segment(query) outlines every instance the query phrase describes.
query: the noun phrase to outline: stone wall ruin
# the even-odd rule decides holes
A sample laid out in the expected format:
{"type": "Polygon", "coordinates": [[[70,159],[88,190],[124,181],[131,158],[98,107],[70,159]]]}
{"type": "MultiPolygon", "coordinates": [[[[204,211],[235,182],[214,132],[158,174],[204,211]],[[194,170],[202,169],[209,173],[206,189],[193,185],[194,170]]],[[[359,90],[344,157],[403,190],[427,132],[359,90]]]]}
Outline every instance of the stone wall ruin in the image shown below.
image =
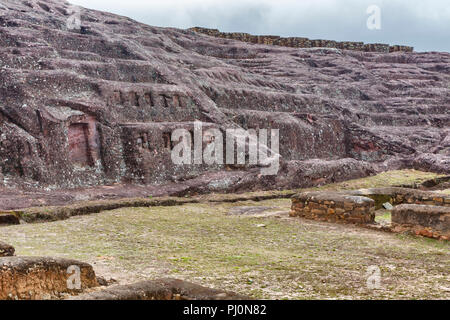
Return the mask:
{"type": "Polygon", "coordinates": [[[383,203],[389,202],[393,205],[408,204],[412,204],[436,206],[443,206],[450,207],[450,196],[444,194],[432,192],[413,189],[397,187],[390,187],[388,188],[376,188],[355,190],[346,192],[351,195],[357,195],[371,198],[375,201],[376,209],[382,208],[383,203]]]}
{"type": "Polygon", "coordinates": [[[392,229],[396,232],[403,232],[408,231],[414,234],[437,239],[450,240],[450,207],[412,204],[403,204],[395,207],[392,211],[392,229]]]}
{"type": "MultiPolygon", "coordinates": [[[[259,176],[252,166],[229,166],[227,173],[235,173],[236,180],[242,181],[240,188],[247,190],[312,186],[324,181],[333,182],[370,175],[380,168],[384,170],[410,168],[444,172],[449,170],[448,126],[450,122],[446,92],[449,81],[449,53],[430,52],[418,53],[407,47],[268,36],[254,36],[239,33],[227,34],[201,28],[190,30],[152,27],[112,14],[80,8],[81,26],[79,30],[68,30],[66,23],[70,4],[64,1],[48,0],[44,11],[38,1],[3,0],[0,12],[0,180],[1,186],[61,189],[128,183],[170,183],[179,179],[201,178],[211,170],[221,171],[225,168],[180,168],[172,171],[170,161],[153,169],[162,158],[158,155],[152,158],[143,146],[149,137],[134,137],[133,147],[129,143],[130,138],[123,134],[123,124],[137,124],[157,127],[159,123],[185,123],[197,120],[213,124],[222,130],[229,128],[258,129],[280,129],[281,170],[279,176],[270,178],[259,176]],[[305,172],[305,168],[314,167],[315,172],[305,172]],[[158,173],[168,167],[167,173],[158,173]]],[[[221,191],[237,190],[235,184],[230,184],[221,191]]],[[[166,148],[170,148],[169,140],[164,138],[166,148]]]]}
{"type": "Polygon", "coordinates": [[[292,197],[292,209],[289,216],[295,217],[296,216],[321,221],[338,222],[363,224],[368,223],[373,223],[375,218],[375,210],[374,201],[368,198],[359,196],[351,196],[339,193],[321,192],[304,192],[296,195],[292,197]]]}
{"type": "MultiPolygon", "coordinates": [[[[194,142],[194,122],[159,122],[157,123],[129,123],[121,124],[122,132],[121,138],[123,142],[125,156],[125,163],[128,170],[127,175],[131,181],[142,183],[158,183],[170,180],[174,181],[181,179],[210,170],[219,168],[221,165],[178,165],[173,163],[171,157],[171,153],[174,146],[177,142],[172,141],[172,132],[177,129],[185,129],[190,133],[192,145],[194,142]]],[[[203,150],[206,146],[207,134],[207,129],[219,129],[217,125],[210,123],[202,123],[203,133],[202,139],[203,143],[203,150]]],[[[193,159],[193,145],[192,147],[191,159],[193,159]]]]}
{"type": "Polygon", "coordinates": [[[296,48],[309,48],[316,47],[333,48],[358,51],[386,53],[402,51],[405,52],[412,52],[414,47],[399,45],[395,45],[391,46],[387,44],[383,44],[377,43],[373,44],[365,44],[362,42],[351,42],[347,41],[341,42],[330,40],[324,40],[320,39],[314,40],[302,37],[292,37],[284,38],[279,36],[263,35],[253,35],[246,33],[242,33],[232,32],[234,33],[221,32],[216,29],[211,29],[199,27],[195,27],[188,29],[195,32],[201,33],[220,38],[230,39],[257,44],[272,45],[296,48]]]}

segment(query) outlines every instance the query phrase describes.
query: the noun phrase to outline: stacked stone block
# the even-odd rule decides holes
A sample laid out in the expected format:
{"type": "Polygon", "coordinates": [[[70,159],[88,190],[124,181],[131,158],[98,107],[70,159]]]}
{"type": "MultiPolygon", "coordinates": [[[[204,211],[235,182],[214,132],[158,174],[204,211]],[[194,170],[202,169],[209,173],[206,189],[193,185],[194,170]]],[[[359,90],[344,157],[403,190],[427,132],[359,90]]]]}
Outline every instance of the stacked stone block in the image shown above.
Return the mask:
{"type": "Polygon", "coordinates": [[[0,300],[36,300],[57,297],[63,293],[67,293],[71,294],[80,292],[88,288],[97,287],[98,283],[95,273],[91,265],[78,261],[59,258],[39,257],[21,257],[9,256],[0,258],[0,300]],[[68,285],[70,280],[70,275],[76,272],[79,269],[80,287],[68,285]]]}
{"type": "Polygon", "coordinates": [[[443,194],[432,192],[405,188],[393,187],[387,188],[376,188],[355,190],[346,192],[347,194],[367,197],[375,200],[376,209],[381,209],[383,203],[390,202],[392,205],[409,204],[430,205],[435,206],[443,206],[450,207],[450,195],[443,194]]]}

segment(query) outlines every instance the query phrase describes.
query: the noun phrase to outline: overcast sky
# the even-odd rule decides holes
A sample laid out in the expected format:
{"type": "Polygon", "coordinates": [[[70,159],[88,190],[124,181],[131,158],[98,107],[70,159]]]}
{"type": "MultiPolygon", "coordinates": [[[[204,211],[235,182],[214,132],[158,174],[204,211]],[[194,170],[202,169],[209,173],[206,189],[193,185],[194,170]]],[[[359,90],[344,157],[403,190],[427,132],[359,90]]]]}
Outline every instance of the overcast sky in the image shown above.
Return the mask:
{"type": "Polygon", "coordinates": [[[185,28],[196,26],[215,28],[228,32],[246,32],[254,34],[267,34],[285,36],[300,36],[316,39],[359,41],[409,45],[414,46],[416,51],[450,51],[450,0],[219,0],[80,0],[69,0],[69,2],[85,7],[124,15],[144,23],[155,26],[185,28]],[[381,30],[368,30],[367,21],[371,15],[366,12],[370,5],[376,5],[380,8],[381,30]]]}

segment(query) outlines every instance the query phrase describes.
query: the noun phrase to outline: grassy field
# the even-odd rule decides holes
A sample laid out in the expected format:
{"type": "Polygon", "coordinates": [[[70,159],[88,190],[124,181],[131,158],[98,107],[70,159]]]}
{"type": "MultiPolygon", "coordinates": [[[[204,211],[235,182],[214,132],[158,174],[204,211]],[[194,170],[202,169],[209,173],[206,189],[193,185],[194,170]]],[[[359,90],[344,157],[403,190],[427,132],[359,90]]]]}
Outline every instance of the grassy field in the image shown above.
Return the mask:
{"type": "MultiPolygon", "coordinates": [[[[120,209],[48,223],[36,224],[26,224],[1,228],[0,239],[14,245],[18,255],[40,255],[73,258],[92,263],[98,275],[115,278],[122,284],[163,277],[175,277],[212,287],[226,289],[258,298],[287,299],[380,299],[390,298],[407,299],[450,299],[450,243],[446,242],[376,231],[353,226],[318,222],[289,217],[290,199],[275,199],[257,202],[252,201],[187,204],[173,207],[131,208],[120,209]],[[377,289],[367,287],[369,266],[376,266],[381,272],[380,285],[377,289]]],[[[346,182],[352,185],[367,184],[365,180],[346,182]]]]}

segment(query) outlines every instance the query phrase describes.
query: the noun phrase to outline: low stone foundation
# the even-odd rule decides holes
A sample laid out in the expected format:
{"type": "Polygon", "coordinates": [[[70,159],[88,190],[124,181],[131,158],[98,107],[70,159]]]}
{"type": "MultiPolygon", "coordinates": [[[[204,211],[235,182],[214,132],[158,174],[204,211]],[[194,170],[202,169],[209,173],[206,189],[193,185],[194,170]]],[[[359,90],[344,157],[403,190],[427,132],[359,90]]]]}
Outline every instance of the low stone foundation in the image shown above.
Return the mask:
{"type": "Polygon", "coordinates": [[[365,224],[370,223],[374,223],[375,215],[375,202],[367,197],[346,195],[345,194],[328,192],[305,192],[293,196],[292,201],[292,209],[289,215],[324,221],[365,224]]]}
{"type": "Polygon", "coordinates": [[[0,225],[15,225],[20,224],[20,220],[19,219],[15,214],[8,212],[0,212],[0,225]]]}
{"type": "Polygon", "coordinates": [[[450,207],[410,204],[402,204],[394,208],[392,212],[392,230],[395,232],[402,232],[409,231],[415,233],[413,234],[439,239],[450,240],[450,207]]]}
{"type": "Polygon", "coordinates": [[[79,261],[56,258],[36,257],[2,257],[0,260],[0,300],[16,300],[21,299],[26,300],[47,299],[58,298],[64,293],[70,293],[74,294],[79,293],[85,289],[98,286],[97,280],[93,269],[91,265],[79,261]],[[76,266],[80,269],[81,290],[69,288],[68,281],[72,274],[68,268],[72,266],[76,266]]]}
{"type": "Polygon", "coordinates": [[[212,289],[188,282],[176,279],[167,278],[140,282],[134,284],[111,287],[101,291],[70,297],[69,300],[250,300],[250,298],[242,295],[227,291],[212,289]]]}
{"type": "Polygon", "coordinates": [[[16,249],[12,246],[6,243],[0,241],[0,257],[13,256],[14,256],[15,250],[16,249]]]}

